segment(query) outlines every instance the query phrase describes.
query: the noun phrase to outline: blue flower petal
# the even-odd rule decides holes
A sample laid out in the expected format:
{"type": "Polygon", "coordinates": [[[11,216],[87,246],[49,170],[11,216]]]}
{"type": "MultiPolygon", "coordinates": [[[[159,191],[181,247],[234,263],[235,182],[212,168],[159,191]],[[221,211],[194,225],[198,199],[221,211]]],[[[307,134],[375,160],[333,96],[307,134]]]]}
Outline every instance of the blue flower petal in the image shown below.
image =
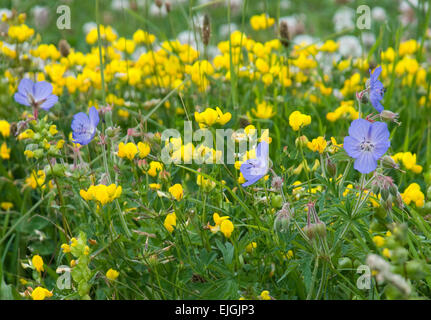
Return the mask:
{"type": "Polygon", "coordinates": [[[354,165],[354,169],[364,174],[366,174],[371,172],[375,170],[377,166],[377,162],[374,158],[372,153],[370,152],[364,152],[357,158],[356,159],[354,165]]]}

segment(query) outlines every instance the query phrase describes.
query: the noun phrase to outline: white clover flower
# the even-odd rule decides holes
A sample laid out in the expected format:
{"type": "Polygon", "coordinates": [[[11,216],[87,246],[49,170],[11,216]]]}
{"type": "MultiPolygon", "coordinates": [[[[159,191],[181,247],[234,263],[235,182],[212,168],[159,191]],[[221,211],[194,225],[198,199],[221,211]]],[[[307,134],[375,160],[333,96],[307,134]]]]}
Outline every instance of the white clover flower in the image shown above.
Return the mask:
{"type": "Polygon", "coordinates": [[[357,57],[361,56],[362,52],[362,48],[360,42],[357,37],[347,35],[349,36],[343,36],[339,38],[338,39],[339,45],[340,43],[339,51],[342,56],[347,57],[357,57]]]}
{"type": "Polygon", "coordinates": [[[354,19],[355,17],[355,11],[352,9],[348,7],[341,7],[341,8],[337,10],[333,18],[333,22],[336,33],[342,31],[346,29],[350,29],[355,27],[354,19]]]}

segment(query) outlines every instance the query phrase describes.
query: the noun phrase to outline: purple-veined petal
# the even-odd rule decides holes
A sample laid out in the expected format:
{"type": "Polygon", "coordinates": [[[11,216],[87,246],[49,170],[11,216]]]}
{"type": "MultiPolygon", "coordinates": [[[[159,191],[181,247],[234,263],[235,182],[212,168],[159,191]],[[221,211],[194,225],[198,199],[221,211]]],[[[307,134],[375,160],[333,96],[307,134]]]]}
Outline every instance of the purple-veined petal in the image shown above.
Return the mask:
{"type": "Polygon", "coordinates": [[[370,82],[372,83],[376,82],[382,70],[381,66],[380,66],[376,68],[375,68],[373,72],[371,74],[371,69],[370,72],[370,82]]]}
{"type": "Polygon", "coordinates": [[[58,102],[58,97],[55,95],[51,95],[46,98],[45,102],[40,105],[41,108],[47,111],[52,107],[58,102]]]}
{"type": "Polygon", "coordinates": [[[85,129],[88,129],[90,126],[90,122],[88,117],[85,113],[81,112],[79,113],[74,115],[73,121],[72,122],[71,127],[74,132],[81,132],[85,129]]]}
{"type": "Polygon", "coordinates": [[[87,133],[79,134],[75,132],[74,131],[72,135],[74,142],[74,143],[78,143],[82,145],[86,145],[89,144],[94,137],[94,134],[87,133]]]}
{"type": "Polygon", "coordinates": [[[18,92],[25,96],[29,93],[33,95],[34,93],[33,89],[34,87],[34,82],[31,80],[27,78],[25,78],[21,80],[18,86],[18,92]]]}
{"type": "Polygon", "coordinates": [[[48,82],[45,81],[35,82],[33,92],[35,100],[38,102],[48,98],[52,93],[53,89],[53,86],[48,82]]]}
{"type": "Polygon", "coordinates": [[[379,97],[371,96],[370,99],[372,105],[376,110],[377,111],[380,113],[384,110],[384,108],[382,104],[380,102],[381,99],[377,98],[379,97]]]}
{"type": "Polygon", "coordinates": [[[30,106],[30,104],[28,100],[26,95],[24,95],[20,92],[16,92],[14,95],[14,98],[16,102],[22,105],[29,106],[30,106]]]}
{"type": "Polygon", "coordinates": [[[352,122],[350,127],[349,130],[349,135],[357,140],[361,141],[363,138],[368,136],[369,129],[371,125],[372,124],[368,121],[364,119],[357,119],[352,122]]]}
{"type": "Polygon", "coordinates": [[[370,173],[371,172],[375,170],[377,166],[377,162],[374,158],[372,152],[363,152],[355,161],[354,165],[354,169],[364,174],[370,173]]]}
{"type": "Polygon", "coordinates": [[[387,125],[385,122],[374,122],[373,124],[372,122],[370,133],[370,137],[369,137],[374,144],[376,144],[379,142],[383,142],[388,140],[390,135],[387,125]]]}
{"type": "Polygon", "coordinates": [[[377,160],[381,158],[386,152],[389,149],[390,145],[390,141],[388,140],[384,141],[383,141],[376,144],[374,149],[373,152],[373,156],[375,160],[377,160]]]}
{"type": "Polygon", "coordinates": [[[350,136],[348,136],[344,138],[344,140],[343,147],[349,156],[353,158],[357,158],[360,156],[361,152],[360,146],[360,142],[354,138],[350,136]]]}
{"type": "Polygon", "coordinates": [[[97,127],[97,126],[99,122],[99,115],[97,110],[94,106],[90,108],[89,113],[89,118],[91,123],[93,127],[97,127]]]}

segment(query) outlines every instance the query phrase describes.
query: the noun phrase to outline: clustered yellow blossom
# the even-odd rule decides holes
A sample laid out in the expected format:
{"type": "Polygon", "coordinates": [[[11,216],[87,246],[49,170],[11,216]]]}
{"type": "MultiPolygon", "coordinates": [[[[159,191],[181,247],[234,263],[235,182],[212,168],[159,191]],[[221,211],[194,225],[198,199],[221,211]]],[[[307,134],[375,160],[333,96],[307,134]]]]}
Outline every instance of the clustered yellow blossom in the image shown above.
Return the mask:
{"type": "Polygon", "coordinates": [[[416,163],[416,154],[412,154],[411,152],[399,152],[392,156],[392,158],[395,162],[399,164],[403,164],[404,168],[418,174],[422,172],[423,167],[417,164],[416,163]]]}
{"type": "Polygon", "coordinates": [[[38,169],[37,174],[35,170],[33,170],[30,176],[25,180],[26,182],[26,186],[31,187],[29,188],[35,189],[38,187],[45,188],[45,186],[44,184],[46,179],[46,175],[44,171],[43,170],[39,170],[38,169]]]}
{"type": "Polygon", "coordinates": [[[42,257],[38,255],[34,255],[32,259],[32,264],[36,271],[40,272],[44,271],[44,263],[42,257]]]}
{"type": "Polygon", "coordinates": [[[11,149],[7,147],[7,146],[6,142],[3,142],[0,148],[0,156],[1,158],[6,160],[10,159],[10,155],[11,149]]]}
{"type": "Polygon", "coordinates": [[[229,220],[231,218],[228,216],[224,216],[220,217],[218,213],[214,213],[213,215],[213,219],[215,224],[214,226],[210,226],[208,222],[208,226],[211,231],[211,232],[216,233],[220,231],[223,233],[226,238],[230,238],[231,235],[234,229],[234,227],[233,223],[229,220]]]}
{"type": "Polygon", "coordinates": [[[101,204],[102,206],[113,201],[121,196],[122,192],[122,187],[112,184],[108,186],[101,184],[97,185],[90,186],[88,190],[80,190],[80,194],[83,199],[87,201],[94,200],[101,204]]]}
{"type": "Polygon", "coordinates": [[[251,17],[250,22],[251,25],[254,30],[262,30],[266,29],[270,27],[275,24],[275,19],[270,17],[265,13],[263,13],[259,15],[255,15],[251,17]]]}
{"type": "Polygon", "coordinates": [[[164,227],[171,233],[173,232],[174,228],[175,226],[176,228],[176,220],[177,218],[175,212],[174,212],[167,214],[167,215],[164,221],[164,227]]]}
{"type": "Polygon", "coordinates": [[[297,131],[301,128],[310,124],[311,122],[311,116],[304,114],[298,111],[295,111],[291,113],[289,117],[289,124],[295,132],[296,131],[297,131]]]}
{"type": "Polygon", "coordinates": [[[130,143],[125,144],[122,142],[121,142],[118,147],[118,156],[121,158],[126,158],[130,160],[133,160],[135,156],[138,152],[138,150],[137,146],[133,143],[129,142],[130,143]]]}
{"type": "Polygon", "coordinates": [[[10,133],[10,125],[8,121],[4,120],[0,120],[0,134],[5,138],[9,137],[10,133]]]}
{"type": "Polygon", "coordinates": [[[320,136],[315,139],[314,139],[310,142],[307,143],[307,147],[311,150],[315,152],[317,151],[318,152],[321,154],[323,153],[327,145],[327,141],[321,136],[320,136]]]}
{"type": "Polygon", "coordinates": [[[263,102],[256,102],[256,108],[253,108],[252,111],[253,115],[258,118],[263,119],[268,119],[274,116],[276,113],[274,110],[273,106],[265,101],[261,101],[263,102]]]}
{"type": "Polygon", "coordinates": [[[31,295],[33,300],[43,300],[46,298],[54,296],[52,295],[54,294],[50,291],[42,287],[37,287],[32,291],[31,295]]]}
{"type": "Polygon", "coordinates": [[[169,189],[170,194],[178,201],[180,201],[183,197],[183,189],[181,185],[182,184],[176,184],[172,186],[169,189]]]}
{"type": "Polygon", "coordinates": [[[119,272],[117,270],[110,268],[106,273],[106,275],[107,279],[111,281],[115,281],[118,277],[119,276],[119,272]]]}
{"type": "Polygon", "coordinates": [[[157,161],[151,161],[149,165],[149,170],[147,171],[148,175],[153,176],[151,177],[156,177],[159,172],[163,170],[163,164],[157,161]]]}
{"type": "Polygon", "coordinates": [[[270,295],[269,291],[268,290],[264,290],[264,292],[263,290],[259,296],[260,299],[263,300],[270,300],[273,298],[270,295]]]}
{"type": "Polygon", "coordinates": [[[401,195],[404,202],[408,205],[413,202],[417,207],[423,207],[424,205],[425,197],[421,190],[420,186],[416,183],[411,183],[404,191],[401,195]]]}
{"type": "Polygon", "coordinates": [[[4,211],[8,211],[13,208],[14,204],[13,206],[13,203],[9,202],[2,202],[1,201],[0,206],[4,211]]]}
{"type": "Polygon", "coordinates": [[[327,113],[326,117],[328,121],[334,122],[339,119],[341,118],[353,120],[357,119],[359,117],[359,113],[354,107],[354,102],[353,100],[349,100],[347,101],[341,101],[341,104],[335,111],[327,113]]]}
{"type": "Polygon", "coordinates": [[[35,32],[34,29],[33,29],[29,27],[25,24],[21,24],[21,25],[10,26],[8,30],[8,35],[11,39],[16,41],[20,43],[24,42],[33,36],[35,32]]]}
{"type": "Polygon", "coordinates": [[[194,117],[195,115],[195,120],[198,122],[200,127],[203,128],[217,124],[224,125],[231,120],[231,113],[227,112],[228,113],[223,113],[219,107],[216,107],[216,109],[208,108],[204,111],[200,113],[199,112],[195,112],[194,117]]]}

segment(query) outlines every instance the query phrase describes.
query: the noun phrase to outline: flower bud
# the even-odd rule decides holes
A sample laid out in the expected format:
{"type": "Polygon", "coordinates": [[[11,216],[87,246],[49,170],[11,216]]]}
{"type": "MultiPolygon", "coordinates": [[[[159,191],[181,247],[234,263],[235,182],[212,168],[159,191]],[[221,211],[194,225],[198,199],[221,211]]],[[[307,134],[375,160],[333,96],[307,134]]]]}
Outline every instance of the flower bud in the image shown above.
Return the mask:
{"type": "Polygon", "coordinates": [[[299,137],[295,140],[295,143],[296,147],[302,147],[302,148],[306,147],[309,141],[307,137],[304,135],[303,135],[299,137]]]}
{"type": "Polygon", "coordinates": [[[281,195],[273,195],[275,194],[271,195],[271,203],[274,208],[280,208],[282,206],[283,200],[281,195]]]}
{"type": "Polygon", "coordinates": [[[281,190],[281,189],[283,185],[283,180],[282,178],[278,176],[274,176],[272,180],[271,187],[275,189],[276,190],[281,190]]]}
{"type": "Polygon", "coordinates": [[[385,201],[388,199],[389,195],[389,190],[387,189],[380,189],[380,192],[381,198],[384,202],[385,201]]]}
{"type": "Polygon", "coordinates": [[[327,237],[326,236],[326,224],[324,222],[320,221],[315,224],[315,230],[318,235],[323,238],[327,237]]]}
{"type": "Polygon", "coordinates": [[[381,158],[382,164],[386,167],[397,169],[399,169],[399,165],[393,160],[393,158],[387,155],[386,155],[381,158]]]}
{"type": "Polygon", "coordinates": [[[392,112],[388,110],[383,110],[380,114],[381,119],[386,120],[388,120],[397,124],[399,125],[402,123],[398,122],[398,120],[399,114],[397,113],[392,112]]]}
{"type": "Polygon", "coordinates": [[[285,203],[282,208],[282,209],[277,212],[276,217],[274,221],[274,229],[279,231],[282,232],[288,231],[288,228],[291,220],[293,216],[293,212],[288,203],[285,203]]]}
{"type": "Polygon", "coordinates": [[[334,162],[328,157],[326,159],[326,169],[331,176],[334,177],[336,176],[336,166],[334,162]]]}

